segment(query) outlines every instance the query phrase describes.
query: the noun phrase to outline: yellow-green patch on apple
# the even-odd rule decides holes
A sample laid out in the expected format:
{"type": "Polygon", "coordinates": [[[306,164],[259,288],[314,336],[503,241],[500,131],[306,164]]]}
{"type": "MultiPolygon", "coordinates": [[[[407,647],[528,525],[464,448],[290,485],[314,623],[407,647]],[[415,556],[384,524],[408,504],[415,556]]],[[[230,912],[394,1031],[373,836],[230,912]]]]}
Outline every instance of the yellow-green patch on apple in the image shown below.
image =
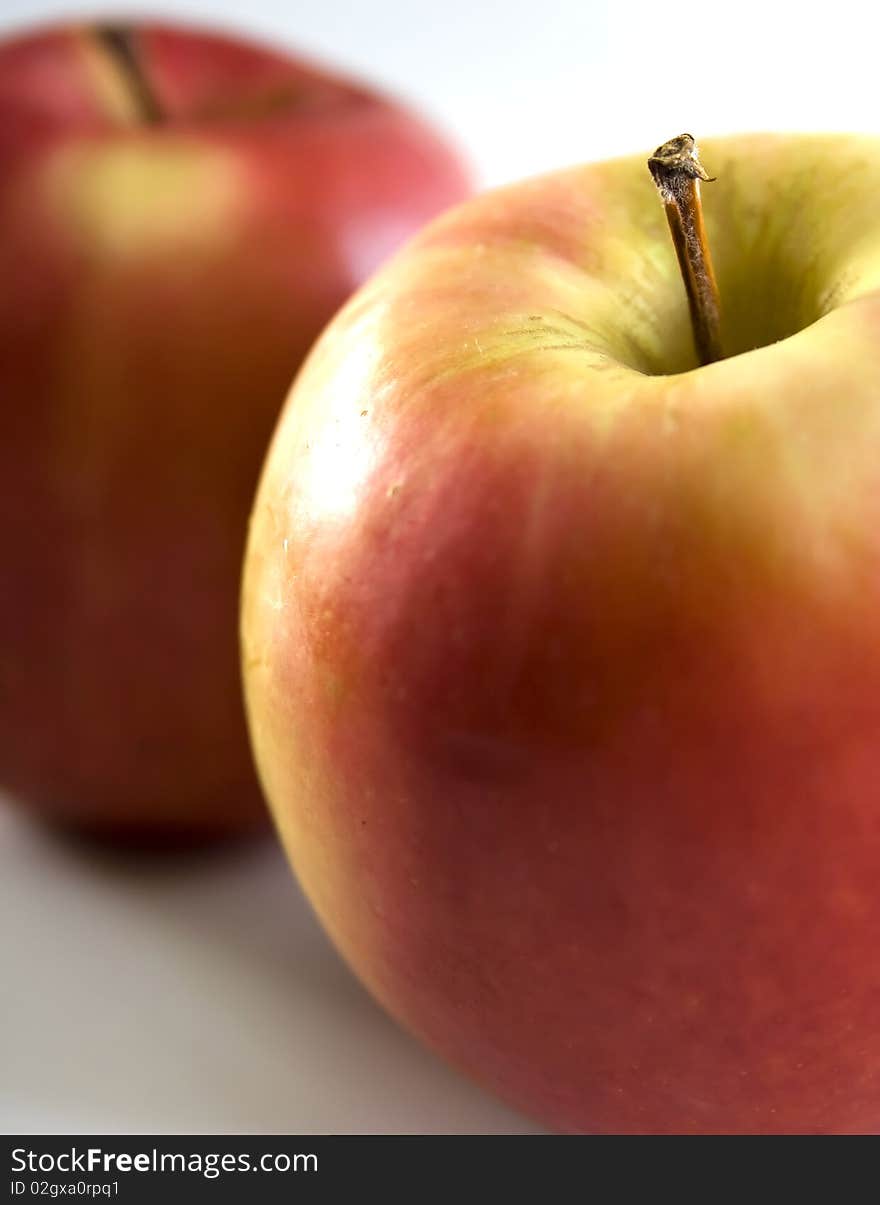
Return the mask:
{"type": "Polygon", "coordinates": [[[247,186],[245,168],[232,150],[214,145],[187,144],[182,138],[173,143],[146,137],[127,144],[115,141],[64,147],[46,165],[45,193],[49,215],[70,235],[74,253],[116,262],[186,251],[187,255],[226,247],[235,240],[247,186]]]}

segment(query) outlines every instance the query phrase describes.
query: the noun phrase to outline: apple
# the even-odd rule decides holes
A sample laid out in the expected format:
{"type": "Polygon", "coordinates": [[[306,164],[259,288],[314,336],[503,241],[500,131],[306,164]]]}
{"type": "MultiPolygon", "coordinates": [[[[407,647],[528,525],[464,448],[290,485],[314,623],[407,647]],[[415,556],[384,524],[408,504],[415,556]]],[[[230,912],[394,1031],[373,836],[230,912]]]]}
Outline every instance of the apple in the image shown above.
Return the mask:
{"type": "Polygon", "coordinates": [[[409,110],[361,85],[280,53],[214,34],[147,24],[128,29],[54,27],[0,43],[0,387],[5,417],[0,464],[6,501],[0,522],[4,575],[0,599],[0,783],[40,814],[107,835],[181,840],[229,832],[265,817],[245,731],[237,647],[238,592],[247,518],[265,448],[291,379],[315,336],[347,296],[403,239],[467,191],[466,175],[454,152],[409,110]]]}
{"type": "Polygon", "coordinates": [[[706,142],[706,224],[721,298],[724,359],[696,367],[683,282],[643,157],[568,170],[480,196],[433,223],[345,306],[314,348],[284,408],[259,487],[246,556],[242,624],[247,710],[259,771],[294,869],[333,941],[376,998],[416,1036],[509,1100],[559,1131],[614,1133],[876,1133],[880,1128],[880,337],[880,138],[767,135],[706,142]]]}

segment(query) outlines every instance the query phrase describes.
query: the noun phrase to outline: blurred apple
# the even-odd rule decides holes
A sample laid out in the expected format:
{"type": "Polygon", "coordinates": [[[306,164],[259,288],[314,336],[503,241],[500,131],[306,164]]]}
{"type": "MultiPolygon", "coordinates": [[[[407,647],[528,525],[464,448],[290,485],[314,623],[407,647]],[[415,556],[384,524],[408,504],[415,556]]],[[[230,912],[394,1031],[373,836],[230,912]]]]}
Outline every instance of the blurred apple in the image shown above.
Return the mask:
{"type": "Polygon", "coordinates": [[[265,446],[293,374],[316,334],[349,293],[406,236],[466,191],[465,174],[451,150],[407,109],[357,84],[281,54],[210,34],[143,24],[134,29],[52,28],[0,44],[0,394],[3,400],[0,631],[0,782],[35,809],[71,824],[121,834],[186,838],[226,831],[259,819],[264,811],[247,747],[237,657],[237,594],[246,520],[265,446]]]}
{"type": "Polygon", "coordinates": [[[722,302],[724,361],[696,368],[684,291],[644,157],[563,172],[474,199],[431,226],[346,306],[317,344],[293,391],[272,444],[251,527],[242,616],[250,726],[266,791],[302,884],[341,951],[387,1009],[439,1051],[545,1122],[564,1130],[639,1133],[880,1131],[880,890],[880,209],[880,139],[770,136],[706,142],[703,160],[717,178],[705,205],[722,302]]]}

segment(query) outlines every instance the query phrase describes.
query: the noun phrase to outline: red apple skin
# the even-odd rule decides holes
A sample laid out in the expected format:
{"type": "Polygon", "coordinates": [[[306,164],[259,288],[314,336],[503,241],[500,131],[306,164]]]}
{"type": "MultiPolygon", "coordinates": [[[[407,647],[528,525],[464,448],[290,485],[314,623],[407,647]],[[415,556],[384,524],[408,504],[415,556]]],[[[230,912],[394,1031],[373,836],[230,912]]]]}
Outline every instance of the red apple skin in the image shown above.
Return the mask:
{"type": "Polygon", "coordinates": [[[0,44],[0,395],[4,401],[2,546],[4,575],[0,598],[0,783],[36,811],[66,823],[116,836],[187,839],[238,829],[266,815],[246,739],[237,652],[238,591],[247,517],[265,448],[291,378],[314,338],[338,306],[393,247],[468,190],[465,172],[455,155],[428,127],[399,104],[302,62],[208,33],[145,24],[136,30],[142,71],[164,115],[157,125],[140,120],[110,60],[85,29],[53,28],[0,44]]]}
{"type": "MultiPolygon", "coordinates": [[[[880,1128],[880,623],[880,459],[880,229],[872,196],[880,180],[880,141],[762,139],[710,143],[703,159],[720,179],[706,206],[728,310],[751,303],[736,291],[725,231],[749,231],[734,217],[783,193],[791,179],[864,179],[822,229],[838,231],[836,308],[788,340],[697,370],[664,377],[639,372],[686,321],[682,291],[643,160],[572,171],[473,200],[429,228],[344,309],[319,342],[296,385],[273,441],[250,528],[242,618],[246,695],[259,770],[296,873],[330,935],[372,993],[415,1035],[523,1109],[560,1131],[618,1133],[876,1133],[880,1128]],[[639,327],[630,290],[637,279],[652,326],[639,327]],[[619,358],[606,354],[607,328],[621,332],[619,358]]],[[[795,245],[823,207],[808,197],[797,213],[778,216],[795,245]]]]}

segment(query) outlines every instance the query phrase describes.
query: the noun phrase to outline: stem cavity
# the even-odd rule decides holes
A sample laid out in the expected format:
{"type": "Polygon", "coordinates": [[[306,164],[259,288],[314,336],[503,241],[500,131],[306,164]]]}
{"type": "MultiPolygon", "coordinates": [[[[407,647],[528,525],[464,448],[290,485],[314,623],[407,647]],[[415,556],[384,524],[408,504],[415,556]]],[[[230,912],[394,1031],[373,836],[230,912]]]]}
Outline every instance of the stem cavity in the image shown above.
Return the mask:
{"type": "Polygon", "coordinates": [[[713,181],[699,162],[697,146],[692,135],[683,134],[662,144],[648,160],[648,167],[664,205],[687,296],[696,352],[700,364],[704,365],[724,359],[720,337],[720,305],[718,289],[711,261],[703,218],[700,188],[700,181],[713,181]]]}

